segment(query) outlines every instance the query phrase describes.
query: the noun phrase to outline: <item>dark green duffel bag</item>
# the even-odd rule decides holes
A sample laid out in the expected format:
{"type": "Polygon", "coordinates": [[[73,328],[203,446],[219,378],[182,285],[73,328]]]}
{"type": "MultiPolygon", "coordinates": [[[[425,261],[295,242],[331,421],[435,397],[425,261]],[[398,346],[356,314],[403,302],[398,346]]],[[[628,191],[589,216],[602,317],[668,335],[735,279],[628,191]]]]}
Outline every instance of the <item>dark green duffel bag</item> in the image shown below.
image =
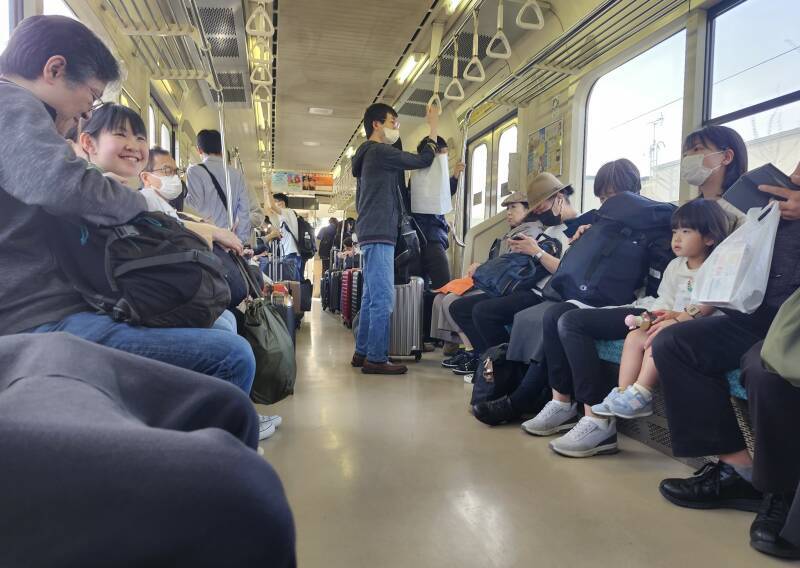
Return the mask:
{"type": "Polygon", "coordinates": [[[800,387],[800,288],[784,302],[772,324],[763,345],[761,355],[767,369],[776,373],[797,387],[800,387]]]}

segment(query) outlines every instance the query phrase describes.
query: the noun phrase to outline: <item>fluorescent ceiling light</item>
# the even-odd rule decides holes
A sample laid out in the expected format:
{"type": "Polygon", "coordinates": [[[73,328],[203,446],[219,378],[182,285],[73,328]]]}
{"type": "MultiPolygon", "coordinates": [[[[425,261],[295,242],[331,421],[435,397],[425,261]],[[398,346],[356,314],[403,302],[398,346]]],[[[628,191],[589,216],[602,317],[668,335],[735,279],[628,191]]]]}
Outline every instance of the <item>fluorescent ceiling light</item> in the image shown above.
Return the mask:
{"type": "Polygon", "coordinates": [[[316,115],[325,116],[329,116],[333,114],[333,109],[320,107],[309,107],[309,114],[316,115]]]}
{"type": "Polygon", "coordinates": [[[354,150],[353,146],[349,146],[346,150],[345,153],[345,157],[350,158],[352,158],[355,153],[355,148],[354,150]]]}
{"type": "Polygon", "coordinates": [[[363,123],[360,127],[359,132],[360,136],[365,138],[366,136],[366,131],[364,126],[363,123]]]}
{"type": "Polygon", "coordinates": [[[462,3],[464,1],[462,0],[448,0],[447,4],[449,13],[454,13],[462,3]]]}
{"type": "Polygon", "coordinates": [[[256,119],[258,128],[262,130],[266,130],[266,125],[265,114],[262,106],[260,103],[256,103],[255,107],[256,119]]]}
{"type": "Polygon", "coordinates": [[[320,146],[320,143],[315,141],[304,141],[302,144],[305,146],[312,147],[316,147],[320,146]]]}
{"type": "Polygon", "coordinates": [[[334,178],[338,178],[340,176],[341,172],[341,165],[339,164],[337,164],[333,170],[333,172],[332,174],[334,178]]]}
{"type": "Polygon", "coordinates": [[[402,84],[406,82],[410,78],[418,73],[423,66],[427,64],[428,59],[426,55],[419,53],[412,53],[401,66],[397,73],[396,78],[397,83],[402,84]]]}
{"type": "Polygon", "coordinates": [[[258,146],[261,153],[266,152],[266,148],[265,143],[263,140],[259,140],[258,142],[258,146]]]}

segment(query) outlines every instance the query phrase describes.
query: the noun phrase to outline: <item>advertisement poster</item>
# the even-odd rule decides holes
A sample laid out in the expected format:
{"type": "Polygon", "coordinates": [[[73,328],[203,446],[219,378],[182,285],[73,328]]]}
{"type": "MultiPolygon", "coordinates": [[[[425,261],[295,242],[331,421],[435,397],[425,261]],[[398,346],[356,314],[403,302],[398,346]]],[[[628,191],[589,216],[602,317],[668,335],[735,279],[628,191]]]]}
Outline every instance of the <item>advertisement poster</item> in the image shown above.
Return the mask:
{"type": "Polygon", "coordinates": [[[286,193],[307,191],[305,192],[333,192],[333,178],[331,174],[327,173],[309,173],[281,171],[275,171],[272,177],[272,191],[286,193]]]}
{"type": "Polygon", "coordinates": [[[558,176],[562,174],[563,121],[559,120],[529,134],[528,141],[527,170],[528,180],[545,171],[558,176]]]}

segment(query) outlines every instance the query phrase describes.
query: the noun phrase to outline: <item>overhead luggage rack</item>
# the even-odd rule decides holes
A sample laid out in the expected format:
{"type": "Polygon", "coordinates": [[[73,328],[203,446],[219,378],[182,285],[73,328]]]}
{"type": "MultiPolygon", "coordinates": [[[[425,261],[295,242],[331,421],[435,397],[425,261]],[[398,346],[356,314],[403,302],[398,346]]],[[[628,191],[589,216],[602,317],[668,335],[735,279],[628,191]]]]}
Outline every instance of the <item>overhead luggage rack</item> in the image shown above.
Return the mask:
{"type": "Polygon", "coordinates": [[[606,0],[582,20],[530,59],[515,72],[489,93],[481,102],[488,100],[512,106],[525,106],[538,96],[570,76],[579,74],[599,56],[608,52],[656,21],[682,8],[689,9],[689,0],[606,0]]]}

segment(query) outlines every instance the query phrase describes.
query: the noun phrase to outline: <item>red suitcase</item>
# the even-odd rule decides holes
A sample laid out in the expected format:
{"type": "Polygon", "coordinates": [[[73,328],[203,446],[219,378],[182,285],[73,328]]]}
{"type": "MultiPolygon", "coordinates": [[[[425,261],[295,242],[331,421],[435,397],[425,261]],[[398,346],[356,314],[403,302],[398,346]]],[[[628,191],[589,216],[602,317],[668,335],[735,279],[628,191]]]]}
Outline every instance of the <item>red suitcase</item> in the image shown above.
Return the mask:
{"type": "Polygon", "coordinates": [[[353,275],[355,269],[348,269],[342,272],[342,278],[340,302],[342,318],[345,326],[350,327],[352,326],[353,313],[352,312],[352,297],[353,275]]]}

